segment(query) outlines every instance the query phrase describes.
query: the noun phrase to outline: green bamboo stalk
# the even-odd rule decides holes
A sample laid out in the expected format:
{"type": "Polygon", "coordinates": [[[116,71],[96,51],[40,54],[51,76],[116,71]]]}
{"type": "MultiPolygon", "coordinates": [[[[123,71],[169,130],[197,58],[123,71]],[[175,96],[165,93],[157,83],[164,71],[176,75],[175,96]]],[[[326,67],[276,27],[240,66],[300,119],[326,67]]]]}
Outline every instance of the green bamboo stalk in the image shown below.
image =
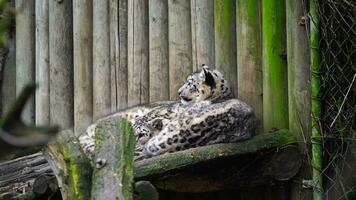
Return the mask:
{"type": "Polygon", "coordinates": [[[321,112],[321,108],[319,99],[320,79],[318,72],[319,72],[320,61],[319,44],[320,37],[318,29],[318,19],[317,15],[316,6],[317,0],[312,0],[310,3],[310,14],[311,18],[310,23],[310,40],[311,48],[310,46],[311,66],[311,101],[312,123],[311,141],[312,143],[312,155],[313,177],[314,188],[313,197],[314,200],[320,200],[324,199],[322,188],[322,177],[321,173],[322,169],[322,156],[321,135],[318,122],[320,117],[321,112]]]}
{"type": "Polygon", "coordinates": [[[262,2],[262,24],[263,52],[262,56],[263,60],[263,113],[264,131],[267,132],[274,129],[288,128],[288,94],[287,87],[288,83],[287,76],[287,65],[285,57],[286,52],[285,11],[285,0],[270,0],[262,2]]]}

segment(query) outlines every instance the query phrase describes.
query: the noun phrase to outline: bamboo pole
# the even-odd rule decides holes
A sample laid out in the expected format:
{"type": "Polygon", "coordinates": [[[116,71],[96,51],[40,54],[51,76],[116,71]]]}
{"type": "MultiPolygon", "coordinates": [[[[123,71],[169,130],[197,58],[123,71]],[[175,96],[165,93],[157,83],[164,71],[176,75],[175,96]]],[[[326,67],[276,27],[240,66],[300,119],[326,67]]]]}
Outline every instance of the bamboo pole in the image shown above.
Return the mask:
{"type": "Polygon", "coordinates": [[[172,0],[168,0],[168,23],[169,53],[169,75],[170,99],[175,101],[178,97],[178,90],[187,77],[192,71],[192,48],[191,39],[190,0],[182,0],[178,1],[172,0]]]}
{"type": "Polygon", "coordinates": [[[235,96],[237,95],[237,75],[236,52],[236,30],[235,19],[236,21],[235,12],[235,1],[227,0],[214,0],[214,9],[215,31],[215,67],[220,70],[226,77],[229,81],[232,91],[235,96]]]}
{"type": "Polygon", "coordinates": [[[109,16],[109,0],[104,0],[102,1],[93,1],[93,119],[95,120],[107,114],[111,111],[111,78],[110,71],[111,73],[110,64],[110,39],[109,16]]]}
{"type": "Polygon", "coordinates": [[[214,1],[208,0],[191,0],[191,13],[192,35],[192,48],[193,58],[192,56],[193,64],[193,69],[196,70],[203,64],[210,66],[214,66],[215,62],[215,57],[214,34],[214,1]]]}
{"type": "Polygon", "coordinates": [[[149,66],[148,59],[149,55],[148,51],[149,47],[148,40],[148,0],[135,0],[131,1],[128,1],[128,105],[131,106],[149,102],[149,66]]]}
{"type": "MultiPolygon", "coordinates": [[[[15,0],[16,18],[16,80],[16,94],[18,95],[27,84],[35,82],[35,1],[21,0],[15,0]]],[[[34,98],[32,98],[27,104],[22,116],[27,123],[34,123],[35,113],[34,98]]]]}
{"type": "Polygon", "coordinates": [[[261,130],[262,126],[262,69],[261,63],[262,59],[261,31],[261,2],[258,0],[251,0],[247,1],[243,0],[237,0],[236,11],[236,20],[237,44],[237,51],[238,79],[238,97],[251,105],[254,109],[257,120],[258,132],[261,130]]]}
{"type": "Polygon", "coordinates": [[[37,125],[44,125],[49,124],[50,120],[49,117],[50,113],[49,108],[50,108],[49,103],[50,102],[49,85],[49,31],[48,0],[37,0],[35,8],[36,12],[36,16],[35,18],[36,22],[35,26],[36,34],[36,61],[35,59],[36,67],[36,82],[38,85],[38,89],[36,90],[35,103],[35,120],[37,125]]]}
{"type": "Polygon", "coordinates": [[[320,61],[319,42],[320,38],[318,28],[319,24],[316,7],[318,2],[317,0],[312,0],[310,3],[310,45],[311,73],[311,114],[312,118],[311,125],[311,131],[312,153],[313,181],[314,185],[313,198],[315,200],[320,200],[324,199],[323,193],[322,170],[322,147],[321,134],[319,125],[319,121],[321,113],[321,107],[319,99],[320,81],[319,73],[320,61]]]}
{"type": "Polygon", "coordinates": [[[287,75],[287,65],[285,55],[286,55],[285,14],[285,1],[281,0],[270,0],[268,1],[263,1],[262,6],[262,27],[263,49],[263,100],[263,117],[264,131],[267,132],[274,129],[288,128],[288,94],[287,88],[288,84],[287,75]]]}
{"type": "MultiPolygon", "coordinates": [[[[288,93],[289,125],[289,129],[294,133],[296,133],[300,141],[306,141],[307,138],[310,138],[310,63],[309,41],[306,30],[305,17],[303,10],[303,1],[286,0],[286,19],[288,63],[288,93]]],[[[302,168],[300,173],[299,180],[293,184],[291,198],[296,199],[311,199],[311,191],[302,189],[302,179],[310,179],[311,175],[310,167],[307,160],[302,168]]],[[[301,142],[299,145],[299,150],[303,153],[304,157],[308,152],[309,149],[306,143],[301,142]]]]}
{"type": "Polygon", "coordinates": [[[74,62],[74,133],[78,136],[85,131],[86,127],[92,122],[93,110],[93,77],[92,58],[93,54],[92,41],[92,1],[73,1],[73,22],[74,62]]]}
{"type": "Polygon", "coordinates": [[[74,126],[73,125],[73,54],[72,9],[72,0],[68,0],[64,1],[49,1],[49,43],[50,65],[50,123],[60,125],[62,129],[74,126]]]}
{"type": "Polygon", "coordinates": [[[150,102],[169,99],[169,91],[168,50],[168,4],[166,0],[151,0],[149,3],[149,74],[149,86],[150,102]]]}
{"type": "Polygon", "coordinates": [[[119,11],[118,9],[119,15],[118,21],[119,27],[118,26],[119,35],[118,40],[119,48],[116,52],[118,57],[116,61],[117,62],[116,75],[117,79],[116,83],[117,93],[117,109],[119,110],[127,107],[128,103],[128,62],[127,58],[128,50],[128,4],[127,0],[119,0],[119,11]]]}

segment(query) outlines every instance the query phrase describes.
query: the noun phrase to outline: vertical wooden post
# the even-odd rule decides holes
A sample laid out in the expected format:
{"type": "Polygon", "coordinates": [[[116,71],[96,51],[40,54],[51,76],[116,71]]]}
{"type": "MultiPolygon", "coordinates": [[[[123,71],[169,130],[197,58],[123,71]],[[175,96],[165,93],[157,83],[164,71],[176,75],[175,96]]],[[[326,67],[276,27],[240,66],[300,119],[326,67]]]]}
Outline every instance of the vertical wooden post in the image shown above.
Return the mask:
{"type": "Polygon", "coordinates": [[[168,23],[169,53],[169,67],[170,99],[174,100],[178,98],[178,94],[177,92],[179,88],[185,80],[187,76],[192,72],[192,53],[191,32],[190,5],[190,0],[182,0],[178,1],[174,0],[168,0],[168,23]]]}
{"type": "Polygon", "coordinates": [[[133,130],[130,123],[127,120],[119,118],[112,118],[100,122],[96,128],[95,143],[96,141],[94,158],[96,162],[96,167],[93,172],[92,189],[92,199],[105,200],[112,200],[116,199],[129,200],[133,200],[133,161],[135,141],[133,130]]]}
{"type": "Polygon", "coordinates": [[[147,103],[149,100],[149,74],[148,51],[149,47],[148,40],[148,0],[133,0],[128,2],[128,105],[131,106],[143,103],[147,103]]]}
{"type": "MultiPolygon", "coordinates": [[[[307,138],[310,138],[310,61],[310,55],[308,43],[308,38],[306,26],[306,13],[303,13],[303,1],[286,0],[286,20],[288,63],[288,92],[289,124],[289,128],[291,132],[296,133],[301,141],[307,141],[307,138]]],[[[302,179],[310,179],[310,167],[307,160],[301,170],[300,176],[301,175],[300,179],[293,184],[291,199],[311,199],[311,191],[302,189],[302,179]]],[[[299,143],[300,151],[306,155],[309,150],[305,143],[299,143]]]]}
{"type": "Polygon", "coordinates": [[[150,0],[149,5],[149,71],[150,101],[151,102],[162,100],[169,100],[169,89],[168,46],[168,2],[165,0],[150,0]]]}
{"type": "Polygon", "coordinates": [[[258,120],[258,132],[261,131],[262,125],[262,79],[262,68],[261,64],[262,60],[261,31],[261,0],[251,0],[247,1],[243,0],[237,0],[236,11],[237,52],[238,78],[238,97],[248,103],[254,108],[255,114],[258,120]]]}
{"type": "Polygon", "coordinates": [[[214,1],[208,0],[191,0],[191,15],[192,33],[192,37],[193,69],[195,70],[203,64],[214,67],[215,63],[215,56],[214,33],[214,1]]]}
{"type": "Polygon", "coordinates": [[[93,1],[93,116],[94,120],[99,118],[110,112],[111,108],[111,93],[110,58],[110,48],[109,7],[109,0],[105,0],[101,1],[93,1]]]}
{"type": "Polygon", "coordinates": [[[73,126],[73,54],[72,9],[72,0],[66,0],[64,1],[49,1],[49,42],[50,64],[50,120],[51,124],[58,124],[63,129],[73,126]]]}
{"type": "Polygon", "coordinates": [[[50,107],[49,103],[50,99],[49,89],[50,85],[49,80],[49,31],[48,0],[35,0],[36,6],[36,23],[35,27],[36,33],[36,62],[36,81],[38,85],[38,89],[36,90],[35,103],[35,107],[36,113],[35,120],[37,125],[44,125],[49,124],[50,120],[49,117],[50,113],[50,107]]]}
{"type": "MultiPolygon", "coordinates": [[[[288,63],[288,78],[289,122],[289,129],[293,132],[298,133],[300,138],[305,139],[309,137],[310,129],[310,55],[308,43],[308,38],[305,21],[306,17],[303,12],[303,1],[286,0],[286,13],[287,41],[288,63]]],[[[304,146],[303,150],[307,150],[304,146]]]]}
{"type": "MultiPolygon", "coordinates": [[[[15,0],[16,18],[16,94],[18,95],[22,90],[26,84],[35,82],[35,1],[23,0],[15,0]]],[[[34,123],[34,117],[35,112],[34,101],[34,96],[28,102],[24,111],[23,112],[23,118],[25,122],[30,123],[34,123]]]]}
{"type": "Polygon", "coordinates": [[[92,63],[92,30],[93,32],[92,23],[92,1],[73,1],[73,20],[74,56],[74,130],[76,136],[80,135],[92,121],[93,111],[93,79],[92,70],[93,72],[92,63]]]}
{"type": "Polygon", "coordinates": [[[111,98],[111,112],[115,112],[117,109],[117,77],[116,70],[117,72],[117,67],[119,64],[119,56],[118,58],[119,52],[119,11],[118,9],[119,5],[119,1],[117,0],[110,0],[109,3],[109,23],[110,31],[109,29],[110,35],[110,72],[111,92],[110,90],[111,98]]]}
{"type": "Polygon", "coordinates": [[[214,8],[215,30],[215,67],[222,71],[222,72],[230,82],[230,85],[235,96],[237,95],[237,75],[236,52],[236,30],[235,19],[236,21],[235,12],[235,1],[227,0],[214,0],[214,8]]]}
{"type": "Polygon", "coordinates": [[[286,41],[285,26],[286,28],[285,19],[285,0],[270,0],[268,1],[263,1],[262,6],[262,26],[263,48],[263,109],[264,131],[267,132],[274,128],[280,129],[283,128],[288,128],[288,81],[286,57],[286,41]]]}
{"type": "Polygon", "coordinates": [[[128,103],[128,59],[127,61],[128,48],[128,0],[119,0],[118,9],[118,30],[118,49],[116,50],[117,58],[116,63],[117,61],[116,76],[117,80],[116,83],[117,93],[116,91],[117,97],[117,109],[119,110],[127,107],[128,103]]]}

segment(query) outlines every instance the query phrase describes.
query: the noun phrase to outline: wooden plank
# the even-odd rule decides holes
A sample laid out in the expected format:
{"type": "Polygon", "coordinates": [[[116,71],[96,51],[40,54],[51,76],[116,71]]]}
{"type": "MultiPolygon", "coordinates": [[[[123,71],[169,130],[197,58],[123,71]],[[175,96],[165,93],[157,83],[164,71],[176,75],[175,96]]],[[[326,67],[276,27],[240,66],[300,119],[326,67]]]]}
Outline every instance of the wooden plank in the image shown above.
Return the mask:
{"type": "Polygon", "coordinates": [[[73,1],[73,22],[74,62],[74,133],[78,136],[85,131],[87,126],[92,122],[93,110],[93,61],[92,63],[93,54],[92,29],[93,31],[92,20],[93,6],[91,1],[73,1]]]}
{"type": "Polygon", "coordinates": [[[287,130],[281,130],[274,133],[264,134],[258,135],[253,138],[239,143],[221,144],[210,145],[186,150],[173,153],[165,154],[146,159],[135,163],[135,175],[138,179],[143,178],[158,176],[170,171],[179,169],[209,160],[225,158],[231,156],[251,153],[266,149],[282,146],[296,142],[296,137],[287,130]]]}
{"type": "Polygon", "coordinates": [[[99,123],[95,131],[95,140],[96,142],[94,155],[95,163],[95,167],[93,172],[92,189],[92,198],[100,200],[122,199],[133,200],[133,157],[134,153],[135,139],[132,126],[127,120],[123,119],[112,118],[103,121],[99,123]]]}
{"type": "Polygon", "coordinates": [[[149,47],[148,40],[148,0],[135,0],[131,1],[128,1],[128,105],[132,106],[149,102],[149,66],[148,59],[149,55],[148,51],[149,47]]]}
{"type": "Polygon", "coordinates": [[[162,100],[169,100],[169,84],[168,45],[168,2],[165,0],[151,0],[149,3],[149,74],[149,86],[150,102],[162,100]]]}
{"type": "Polygon", "coordinates": [[[208,0],[191,0],[191,15],[192,37],[192,50],[193,58],[192,56],[193,64],[193,69],[196,70],[203,64],[214,67],[215,63],[215,51],[214,28],[214,1],[208,0]]]}
{"type": "MultiPolygon", "coordinates": [[[[26,84],[35,82],[35,1],[21,0],[15,0],[16,18],[16,80],[16,94],[18,95],[22,90],[26,84]]],[[[35,113],[34,98],[32,98],[27,104],[22,116],[27,123],[34,123],[35,119],[35,113]]]]}
{"type": "Polygon", "coordinates": [[[262,55],[261,32],[261,13],[260,8],[261,0],[251,0],[247,1],[241,0],[237,0],[236,11],[236,18],[237,46],[237,51],[238,79],[238,97],[248,103],[253,107],[257,120],[257,132],[260,132],[262,127],[262,98],[263,100],[262,91],[262,55]]]}
{"type": "Polygon", "coordinates": [[[190,0],[182,0],[178,1],[172,0],[168,0],[168,27],[169,49],[169,75],[170,99],[174,100],[178,99],[178,90],[185,81],[187,76],[192,72],[192,53],[191,32],[190,5],[190,0]]]}
{"type": "Polygon", "coordinates": [[[49,89],[50,85],[49,80],[49,29],[48,6],[48,0],[37,0],[35,5],[36,15],[35,19],[36,21],[35,27],[36,33],[36,58],[35,62],[36,64],[35,68],[36,78],[36,82],[38,85],[38,89],[36,90],[35,103],[35,121],[37,125],[47,125],[50,121],[49,116],[50,118],[50,98],[49,89]]]}
{"type": "MultiPolygon", "coordinates": [[[[311,108],[310,103],[310,55],[308,38],[306,26],[306,13],[304,13],[303,1],[286,0],[286,18],[288,65],[288,97],[289,119],[289,129],[297,134],[297,135],[301,141],[307,141],[310,137],[311,125],[310,112],[311,108]]],[[[292,188],[291,199],[311,199],[312,191],[302,189],[302,180],[311,178],[310,167],[306,162],[301,171],[298,181],[295,181],[292,188]]],[[[305,142],[301,142],[299,146],[300,151],[305,155],[309,152],[305,142]]]]}
{"type": "Polygon", "coordinates": [[[117,67],[119,64],[118,56],[119,54],[119,20],[119,12],[118,7],[119,1],[117,0],[110,0],[109,3],[109,25],[110,31],[109,29],[110,35],[110,72],[111,92],[110,90],[111,98],[111,112],[115,112],[117,109],[117,86],[118,86],[116,82],[117,81],[116,74],[117,67]]]}
{"type": "Polygon", "coordinates": [[[109,0],[104,0],[102,1],[93,1],[93,119],[95,120],[107,114],[111,111],[111,78],[110,71],[111,73],[110,64],[110,42],[109,7],[109,0]]]}
{"type": "Polygon", "coordinates": [[[49,1],[49,42],[50,64],[50,123],[60,125],[62,129],[73,126],[73,53],[72,10],[72,0],[67,0],[65,1],[49,1]]]}
{"type": "Polygon", "coordinates": [[[116,75],[117,79],[116,83],[117,93],[117,109],[120,110],[126,108],[128,104],[128,67],[128,59],[127,61],[128,48],[128,4],[127,0],[119,0],[119,11],[118,9],[119,15],[119,23],[118,21],[119,27],[119,35],[118,40],[119,48],[116,52],[117,56],[118,56],[117,61],[118,62],[116,70],[116,75]]]}
{"type": "Polygon", "coordinates": [[[227,0],[214,0],[214,9],[215,31],[215,68],[220,70],[225,76],[229,81],[232,92],[237,97],[237,75],[236,52],[236,27],[235,20],[236,22],[235,11],[235,1],[227,0]]]}
{"type": "Polygon", "coordinates": [[[271,0],[269,1],[264,1],[262,5],[262,27],[263,49],[263,117],[264,131],[267,132],[274,129],[288,128],[288,81],[286,55],[286,44],[285,1],[279,0],[271,0]]]}

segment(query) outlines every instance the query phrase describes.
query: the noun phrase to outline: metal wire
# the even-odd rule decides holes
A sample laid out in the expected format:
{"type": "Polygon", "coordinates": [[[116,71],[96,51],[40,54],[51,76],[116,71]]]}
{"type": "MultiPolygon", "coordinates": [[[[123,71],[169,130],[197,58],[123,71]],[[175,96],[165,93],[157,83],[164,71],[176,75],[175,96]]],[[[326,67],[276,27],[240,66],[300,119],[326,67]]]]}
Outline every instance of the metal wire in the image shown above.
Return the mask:
{"type": "Polygon", "coordinates": [[[321,58],[320,69],[319,73],[321,78],[320,98],[321,104],[321,118],[320,120],[323,140],[324,160],[325,166],[330,167],[324,171],[333,174],[332,176],[337,177],[337,172],[342,168],[346,161],[344,156],[350,143],[355,144],[356,132],[355,134],[356,124],[355,114],[356,112],[356,83],[355,79],[356,75],[356,1],[352,0],[324,0],[318,2],[318,6],[317,10],[319,19],[320,42],[319,47],[321,58]]]}

